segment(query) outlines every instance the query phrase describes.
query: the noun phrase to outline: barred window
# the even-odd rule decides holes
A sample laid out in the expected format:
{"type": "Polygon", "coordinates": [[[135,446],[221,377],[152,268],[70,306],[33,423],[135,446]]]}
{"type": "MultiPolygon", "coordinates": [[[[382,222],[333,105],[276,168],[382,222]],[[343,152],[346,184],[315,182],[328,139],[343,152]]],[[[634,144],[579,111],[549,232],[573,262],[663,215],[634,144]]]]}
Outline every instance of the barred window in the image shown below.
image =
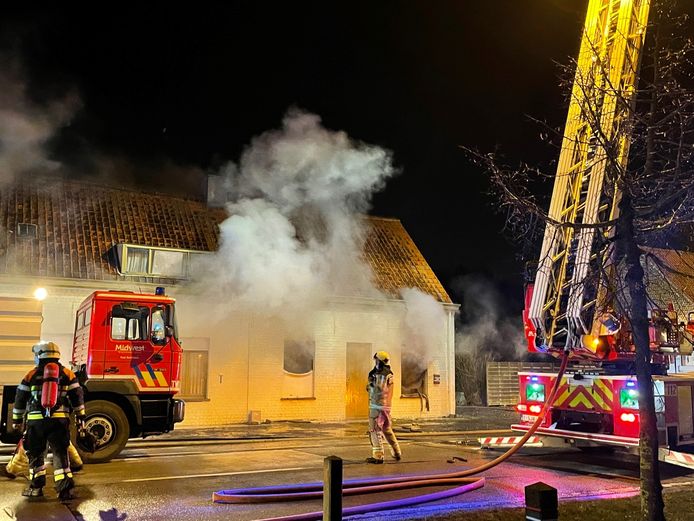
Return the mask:
{"type": "Polygon", "coordinates": [[[36,238],[37,234],[37,225],[29,223],[17,223],[17,234],[18,238],[29,239],[36,238]]]}
{"type": "Polygon", "coordinates": [[[207,396],[208,366],[208,351],[186,350],[183,353],[180,397],[189,400],[205,400],[207,396]]]}

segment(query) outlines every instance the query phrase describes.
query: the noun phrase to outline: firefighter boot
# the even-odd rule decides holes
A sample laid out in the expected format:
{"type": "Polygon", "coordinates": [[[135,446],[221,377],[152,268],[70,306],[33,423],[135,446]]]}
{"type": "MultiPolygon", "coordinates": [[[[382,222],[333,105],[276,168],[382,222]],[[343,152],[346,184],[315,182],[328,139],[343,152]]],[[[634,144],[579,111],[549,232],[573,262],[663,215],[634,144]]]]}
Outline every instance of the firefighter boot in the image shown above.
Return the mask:
{"type": "Polygon", "coordinates": [[[366,457],[366,462],[372,464],[384,464],[384,460],[382,459],[372,457],[368,457],[367,459],[366,457]]]}
{"type": "Polygon", "coordinates": [[[69,500],[73,498],[72,491],[74,487],[74,481],[71,476],[65,476],[64,478],[56,482],[56,486],[55,487],[58,494],[59,500],[64,501],[69,500]]]}
{"type": "Polygon", "coordinates": [[[43,487],[36,487],[30,486],[22,492],[22,496],[29,497],[39,497],[43,496],[43,487]]]}

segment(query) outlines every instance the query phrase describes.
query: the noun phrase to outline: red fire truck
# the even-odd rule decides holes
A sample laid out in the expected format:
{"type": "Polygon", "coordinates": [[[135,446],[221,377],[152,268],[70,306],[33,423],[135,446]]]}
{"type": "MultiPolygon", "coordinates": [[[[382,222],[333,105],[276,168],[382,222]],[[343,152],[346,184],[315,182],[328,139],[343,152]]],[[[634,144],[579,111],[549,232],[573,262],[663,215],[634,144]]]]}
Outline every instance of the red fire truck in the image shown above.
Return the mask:
{"type": "MultiPolygon", "coordinates": [[[[523,317],[528,350],[562,356],[567,352],[573,363],[561,378],[557,394],[535,436],[528,440],[532,445],[572,445],[582,448],[607,447],[639,448],[639,389],[634,372],[636,354],[627,314],[616,297],[615,281],[621,268],[614,259],[614,218],[619,215],[619,189],[609,174],[628,165],[630,104],[637,85],[639,60],[648,22],[649,1],[590,0],[557,170],[544,237],[533,284],[527,287],[523,317]],[[621,151],[608,161],[606,149],[621,151]]],[[[661,460],[694,468],[694,456],[680,449],[694,443],[694,373],[667,375],[668,369],[681,355],[691,355],[694,314],[689,310],[660,309],[652,304],[648,314],[653,384],[661,460]]],[[[520,399],[516,409],[521,413],[521,423],[511,426],[514,431],[528,432],[539,415],[559,374],[542,372],[523,372],[519,374],[520,399]]],[[[504,446],[516,444],[518,437],[480,439],[482,446],[504,446]]]]}
{"type": "MultiPolygon", "coordinates": [[[[173,397],[179,391],[182,351],[177,335],[174,299],[165,295],[164,288],[157,288],[155,295],[120,291],[96,291],[83,301],[77,311],[71,361],[72,368],[84,386],[86,406],[86,427],[97,439],[97,449],[93,454],[85,453],[82,458],[88,462],[108,461],[120,453],[129,438],[142,437],[164,433],[173,429],[175,423],[183,420],[185,403],[173,397]]],[[[7,419],[14,399],[16,384],[3,386],[3,397],[1,442],[15,443],[18,435],[9,431],[7,419]]]]}

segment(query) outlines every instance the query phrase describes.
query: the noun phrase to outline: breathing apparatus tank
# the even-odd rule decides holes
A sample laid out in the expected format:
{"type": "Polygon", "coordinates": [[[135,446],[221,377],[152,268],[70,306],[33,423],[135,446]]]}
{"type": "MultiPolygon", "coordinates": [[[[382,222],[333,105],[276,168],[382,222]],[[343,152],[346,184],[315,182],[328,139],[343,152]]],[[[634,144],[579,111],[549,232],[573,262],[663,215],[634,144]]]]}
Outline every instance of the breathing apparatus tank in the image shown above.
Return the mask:
{"type": "Polygon", "coordinates": [[[57,403],[58,395],[58,387],[60,368],[57,363],[50,362],[45,365],[43,372],[43,381],[41,393],[41,406],[45,409],[44,413],[45,417],[50,417],[51,411],[57,403]]]}

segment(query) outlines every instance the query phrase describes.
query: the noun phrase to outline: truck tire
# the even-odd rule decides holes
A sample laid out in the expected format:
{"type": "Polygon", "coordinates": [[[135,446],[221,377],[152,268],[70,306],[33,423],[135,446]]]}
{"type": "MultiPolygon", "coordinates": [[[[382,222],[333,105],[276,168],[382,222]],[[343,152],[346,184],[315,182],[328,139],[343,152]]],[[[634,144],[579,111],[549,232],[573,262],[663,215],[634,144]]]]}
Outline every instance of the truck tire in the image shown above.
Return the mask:
{"type": "Polygon", "coordinates": [[[130,429],[127,417],[123,410],[117,405],[111,402],[103,400],[93,400],[86,403],[85,427],[97,438],[97,450],[93,453],[85,452],[78,447],[79,453],[85,463],[95,463],[108,462],[119,454],[126,444],[129,436],[130,429]]]}

